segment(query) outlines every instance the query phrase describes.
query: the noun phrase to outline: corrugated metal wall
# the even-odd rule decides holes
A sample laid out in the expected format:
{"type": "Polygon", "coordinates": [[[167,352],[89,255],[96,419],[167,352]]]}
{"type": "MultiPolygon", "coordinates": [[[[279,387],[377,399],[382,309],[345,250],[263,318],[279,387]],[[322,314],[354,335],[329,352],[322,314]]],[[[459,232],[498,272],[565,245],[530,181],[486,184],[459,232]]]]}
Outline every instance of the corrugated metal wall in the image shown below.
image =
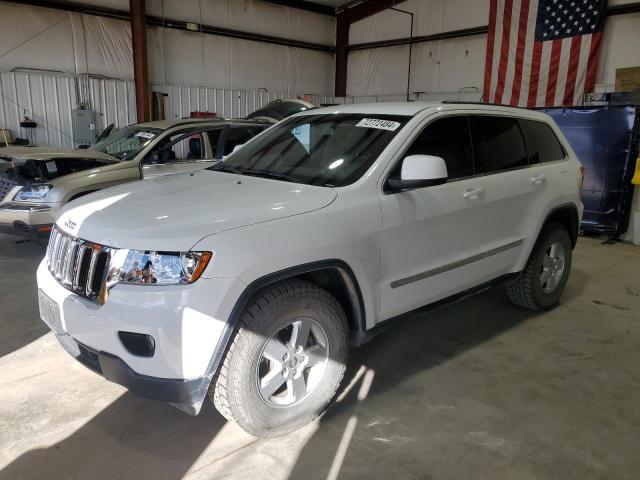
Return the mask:
{"type": "MultiPolygon", "coordinates": [[[[37,122],[38,127],[33,130],[35,145],[69,148],[73,148],[72,123],[72,109],[77,107],[80,98],[85,99],[87,106],[99,112],[101,121],[98,130],[112,123],[121,128],[136,121],[135,91],[133,82],[107,79],[89,79],[64,76],[17,73],[0,73],[0,128],[9,128],[15,137],[28,138],[28,130],[18,127],[25,115],[37,122]]],[[[165,118],[170,119],[186,117],[193,111],[212,111],[225,118],[243,117],[273,100],[285,98],[285,94],[280,92],[236,90],[174,85],[153,85],[152,90],[165,93],[165,118]]],[[[385,101],[405,101],[405,95],[390,95],[364,96],[339,98],[314,96],[307,99],[317,105],[329,103],[359,103],[385,101]]],[[[428,101],[441,100],[479,101],[480,92],[464,90],[458,92],[412,94],[410,99],[428,101]]]]}
{"type": "MultiPolygon", "coordinates": [[[[100,130],[113,122],[119,128],[136,122],[136,110],[134,82],[127,81],[64,76],[18,73],[0,73],[0,128],[7,128],[12,131],[14,137],[27,138],[29,132],[18,125],[26,115],[37,123],[38,127],[32,130],[35,145],[69,148],[73,148],[72,121],[72,110],[78,106],[80,99],[85,99],[86,106],[94,109],[100,113],[100,125],[95,126],[100,130]]],[[[165,117],[169,119],[186,117],[193,111],[216,111],[219,116],[228,118],[243,117],[276,98],[285,98],[285,94],[278,92],[235,90],[173,85],[153,85],[151,89],[168,94],[165,100],[165,117]]],[[[317,104],[334,102],[331,97],[313,97],[312,101],[317,104]]]]}
{"type": "MultiPolygon", "coordinates": [[[[265,90],[242,90],[222,89],[203,87],[195,87],[176,85],[152,85],[152,90],[164,93],[168,95],[165,100],[165,118],[172,119],[185,117],[194,111],[205,111],[216,112],[220,117],[231,118],[239,118],[244,117],[273,100],[294,97],[303,97],[303,93],[290,96],[282,92],[269,92],[265,90]]],[[[309,101],[317,105],[334,102],[332,97],[313,96],[309,101]]]]}
{"type": "Polygon", "coordinates": [[[72,123],[72,110],[78,106],[80,98],[86,99],[87,106],[96,110],[101,114],[101,125],[95,126],[99,129],[113,122],[120,127],[135,121],[135,96],[133,82],[99,79],[78,79],[74,77],[59,75],[44,75],[20,73],[0,73],[0,126],[11,130],[14,137],[28,138],[31,131],[35,145],[69,148],[73,148],[72,123]],[[18,126],[26,115],[39,125],[34,129],[25,129],[18,126]]]}

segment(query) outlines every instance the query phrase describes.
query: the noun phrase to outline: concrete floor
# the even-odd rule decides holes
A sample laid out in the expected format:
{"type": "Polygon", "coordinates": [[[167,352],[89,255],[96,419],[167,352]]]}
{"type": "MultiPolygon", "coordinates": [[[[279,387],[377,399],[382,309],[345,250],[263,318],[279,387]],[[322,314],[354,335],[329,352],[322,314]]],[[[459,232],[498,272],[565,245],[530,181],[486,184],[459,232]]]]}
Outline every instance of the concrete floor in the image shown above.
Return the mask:
{"type": "Polygon", "coordinates": [[[338,403],[318,422],[288,436],[272,440],[256,440],[225,421],[207,404],[199,417],[189,417],[170,406],[141,399],[91,373],[66,354],[38,318],[34,272],[44,249],[32,243],[15,244],[15,239],[0,235],[0,406],[0,479],[122,478],[151,479],[270,478],[332,479],[336,478],[427,479],[639,478],[640,460],[640,248],[622,244],[606,245],[595,239],[582,238],[575,253],[573,271],[560,307],[539,316],[511,306],[499,288],[446,307],[412,317],[352,354],[346,387],[338,403]]]}

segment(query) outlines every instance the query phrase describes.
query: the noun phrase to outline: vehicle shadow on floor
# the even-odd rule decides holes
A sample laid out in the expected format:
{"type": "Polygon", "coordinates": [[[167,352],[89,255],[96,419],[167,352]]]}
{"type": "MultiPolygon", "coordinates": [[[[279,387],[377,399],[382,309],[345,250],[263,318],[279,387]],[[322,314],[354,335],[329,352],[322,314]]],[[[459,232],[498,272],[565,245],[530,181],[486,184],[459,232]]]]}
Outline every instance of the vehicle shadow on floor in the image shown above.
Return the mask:
{"type": "MultiPolygon", "coordinates": [[[[493,340],[508,330],[536,317],[537,313],[518,308],[509,303],[502,288],[496,288],[459,302],[419,313],[398,322],[382,334],[352,353],[338,400],[320,420],[318,429],[301,450],[289,478],[305,480],[335,478],[415,478],[406,474],[401,465],[392,465],[373,454],[395,449],[401,456],[404,443],[411,451],[404,456],[411,462],[421,449],[419,445],[429,434],[425,418],[441,409],[453,409],[452,405],[434,405],[427,385],[410,381],[414,375],[439,366],[485,342],[493,340]]],[[[438,385],[432,387],[437,391],[438,385]]]]}
{"type": "Polygon", "coordinates": [[[122,479],[126,478],[164,480],[181,479],[220,431],[225,421],[209,403],[207,399],[199,416],[195,417],[187,415],[168,404],[146,400],[129,393],[125,393],[70,436],[48,448],[31,450],[19,457],[0,472],[0,479],[47,479],[51,480],[72,478],[77,479],[122,479]]]}
{"type": "Polygon", "coordinates": [[[39,263],[44,256],[46,247],[44,242],[26,241],[20,237],[0,234],[0,325],[2,329],[2,337],[0,341],[0,358],[17,350],[46,334],[49,330],[39,317],[36,281],[36,271],[39,263]]]}

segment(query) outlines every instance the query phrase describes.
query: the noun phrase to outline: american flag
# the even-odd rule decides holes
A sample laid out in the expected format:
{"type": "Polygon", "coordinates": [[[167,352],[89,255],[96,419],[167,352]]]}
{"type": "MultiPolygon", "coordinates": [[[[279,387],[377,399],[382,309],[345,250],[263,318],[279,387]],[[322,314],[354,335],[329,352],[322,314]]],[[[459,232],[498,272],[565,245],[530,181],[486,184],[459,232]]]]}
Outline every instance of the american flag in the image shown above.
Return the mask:
{"type": "Polygon", "coordinates": [[[606,0],[491,0],[483,97],[485,102],[527,107],[535,107],[564,105],[568,106],[581,104],[583,94],[593,91],[606,12],[606,0]]]}

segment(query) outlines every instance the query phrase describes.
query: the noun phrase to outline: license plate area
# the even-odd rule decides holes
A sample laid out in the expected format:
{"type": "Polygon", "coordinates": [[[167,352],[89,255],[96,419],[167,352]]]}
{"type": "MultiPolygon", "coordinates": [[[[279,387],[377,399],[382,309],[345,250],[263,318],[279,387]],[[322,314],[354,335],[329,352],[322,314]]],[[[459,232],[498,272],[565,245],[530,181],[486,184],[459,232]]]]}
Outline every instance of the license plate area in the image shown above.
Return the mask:
{"type": "Polygon", "coordinates": [[[39,307],[41,319],[45,322],[54,333],[59,335],[65,333],[62,327],[59,305],[40,290],[39,289],[38,294],[39,307]]]}

